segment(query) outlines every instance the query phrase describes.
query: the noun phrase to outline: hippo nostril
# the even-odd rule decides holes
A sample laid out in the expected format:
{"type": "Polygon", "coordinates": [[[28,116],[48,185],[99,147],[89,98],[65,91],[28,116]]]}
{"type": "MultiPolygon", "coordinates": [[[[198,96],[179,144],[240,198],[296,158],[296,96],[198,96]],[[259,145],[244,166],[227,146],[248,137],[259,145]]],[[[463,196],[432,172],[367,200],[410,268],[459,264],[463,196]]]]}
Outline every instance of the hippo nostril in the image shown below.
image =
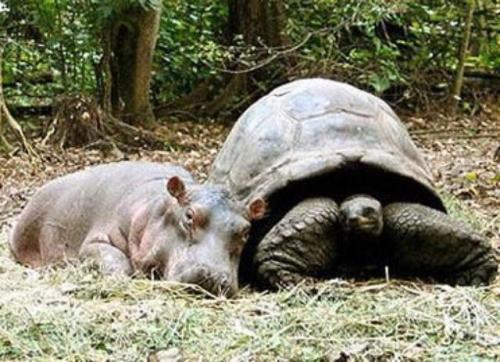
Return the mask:
{"type": "Polygon", "coordinates": [[[237,288],[233,282],[233,281],[230,275],[224,273],[220,275],[218,283],[219,283],[220,294],[225,296],[230,297],[234,296],[236,294],[237,288]]]}
{"type": "Polygon", "coordinates": [[[206,288],[214,294],[221,296],[232,297],[236,292],[235,288],[232,282],[232,279],[229,274],[225,273],[221,273],[213,272],[209,279],[210,281],[210,288],[206,288]]]}
{"type": "Polygon", "coordinates": [[[216,278],[218,283],[221,287],[221,288],[226,284],[227,284],[228,279],[227,275],[223,274],[219,274],[221,275],[217,275],[216,278]]]}

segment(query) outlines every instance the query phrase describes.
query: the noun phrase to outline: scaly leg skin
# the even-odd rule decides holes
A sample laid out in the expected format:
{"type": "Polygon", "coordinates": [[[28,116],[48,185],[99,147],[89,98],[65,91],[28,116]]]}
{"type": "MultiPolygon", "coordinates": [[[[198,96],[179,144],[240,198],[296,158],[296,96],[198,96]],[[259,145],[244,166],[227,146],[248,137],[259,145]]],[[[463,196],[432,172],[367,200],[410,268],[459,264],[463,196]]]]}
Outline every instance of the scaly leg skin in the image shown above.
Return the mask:
{"type": "Polygon", "coordinates": [[[337,204],[333,200],[326,198],[314,198],[304,200],[287,213],[266,235],[258,246],[254,258],[254,263],[256,267],[258,280],[262,285],[273,289],[292,286],[301,281],[322,276],[331,269],[334,259],[337,254],[337,249],[335,237],[338,231],[338,217],[339,213],[337,204]]]}
{"type": "Polygon", "coordinates": [[[103,275],[132,275],[133,271],[129,258],[119,249],[112,245],[108,235],[102,233],[98,233],[84,241],[79,252],[79,257],[83,259],[89,259],[94,261],[98,265],[103,275]]]}
{"type": "Polygon", "coordinates": [[[401,203],[394,203],[384,207],[384,215],[385,225],[383,239],[389,252],[389,265],[397,271],[418,276],[430,276],[441,282],[460,285],[479,285],[488,284],[496,277],[498,266],[494,251],[490,243],[462,222],[453,219],[444,213],[419,204],[401,203]]]}

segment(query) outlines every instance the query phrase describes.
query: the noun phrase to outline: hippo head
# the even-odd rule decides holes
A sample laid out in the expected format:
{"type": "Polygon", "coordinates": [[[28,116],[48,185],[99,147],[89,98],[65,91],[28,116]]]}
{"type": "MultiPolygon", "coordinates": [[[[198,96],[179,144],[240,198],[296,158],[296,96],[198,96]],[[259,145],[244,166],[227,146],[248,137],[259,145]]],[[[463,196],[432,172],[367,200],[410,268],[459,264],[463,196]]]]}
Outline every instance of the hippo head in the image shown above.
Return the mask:
{"type": "Polygon", "coordinates": [[[241,254],[248,237],[251,221],[264,217],[267,203],[261,198],[252,199],[247,205],[235,200],[226,188],[216,185],[185,185],[179,177],[171,177],[167,183],[167,190],[171,197],[167,197],[165,204],[153,213],[144,232],[141,244],[147,245],[148,253],[142,261],[155,266],[165,280],[196,284],[214,294],[233,295],[237,292],[238,286],[237,274],[241,254]]]}

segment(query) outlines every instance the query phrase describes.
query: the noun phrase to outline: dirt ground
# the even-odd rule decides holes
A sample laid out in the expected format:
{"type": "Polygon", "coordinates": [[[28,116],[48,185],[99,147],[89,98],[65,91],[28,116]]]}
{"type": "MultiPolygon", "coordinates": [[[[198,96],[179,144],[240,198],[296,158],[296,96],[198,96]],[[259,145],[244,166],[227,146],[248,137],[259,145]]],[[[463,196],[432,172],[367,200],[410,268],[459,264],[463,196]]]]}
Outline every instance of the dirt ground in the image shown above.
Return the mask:
{"type": "MultiPolygon", "coordinates": [[[[456,204],[467,214],[471,213],[472,220],[494,244],[500,244],[500,110],[486,107],[482,116],[474,118],[449,119],[442,115],[422,117],[407,117],[403,118],[414,140],[421,149],[434,175],[437,188],[452,207],[456,204]]],[[[10,225],[12,217],[20,211],[36,188],[53,178],[95,164],[128,159],[179,163],[191,171],[202,181],[206,179],[211,164],[230,129],[231,125],[214,122],[164,122],[156,131],[165,138],[164,150],[139,150],[128,153],[110,152],[80,148],[56,150],[47,147],[40,150],[41,160],[30,160],[26,155],[0,156],[0,226],[10,225]]]]}

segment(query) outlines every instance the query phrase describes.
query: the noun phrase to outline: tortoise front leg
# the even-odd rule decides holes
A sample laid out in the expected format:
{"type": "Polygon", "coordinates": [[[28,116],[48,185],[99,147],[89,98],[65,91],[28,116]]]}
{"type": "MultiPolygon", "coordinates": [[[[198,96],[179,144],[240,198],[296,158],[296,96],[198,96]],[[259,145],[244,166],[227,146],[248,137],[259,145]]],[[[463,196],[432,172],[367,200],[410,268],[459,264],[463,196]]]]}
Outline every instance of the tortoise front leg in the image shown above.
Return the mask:
{"type": "Polygon", "coordinates": [[[254,263],[256,268],[258,281],[266,287],[275,288],[294,285],[307,278],[316,278],[321,276],[331,269],[332,263],[337,253],[337,249],[335,237],[338,225],[338,206],[333,200],[326,198],[313,198],[304,200],[287,213],[265,236],[259,244],[254,257],[254,263]]]}
{"type": "Polygon", "coordinates": [[[440,281],[452,284],[465,285],[478,285],[490,283],[496,277],[498,266],[494,251],[490,243],[466,225],[437,210],[417,204],[405,203],[394,203],[384,207],[384,216],[385,226],[383,236],[389,255],[389,265],[400,272],[423,276],[430,276],[440,281]]]}

